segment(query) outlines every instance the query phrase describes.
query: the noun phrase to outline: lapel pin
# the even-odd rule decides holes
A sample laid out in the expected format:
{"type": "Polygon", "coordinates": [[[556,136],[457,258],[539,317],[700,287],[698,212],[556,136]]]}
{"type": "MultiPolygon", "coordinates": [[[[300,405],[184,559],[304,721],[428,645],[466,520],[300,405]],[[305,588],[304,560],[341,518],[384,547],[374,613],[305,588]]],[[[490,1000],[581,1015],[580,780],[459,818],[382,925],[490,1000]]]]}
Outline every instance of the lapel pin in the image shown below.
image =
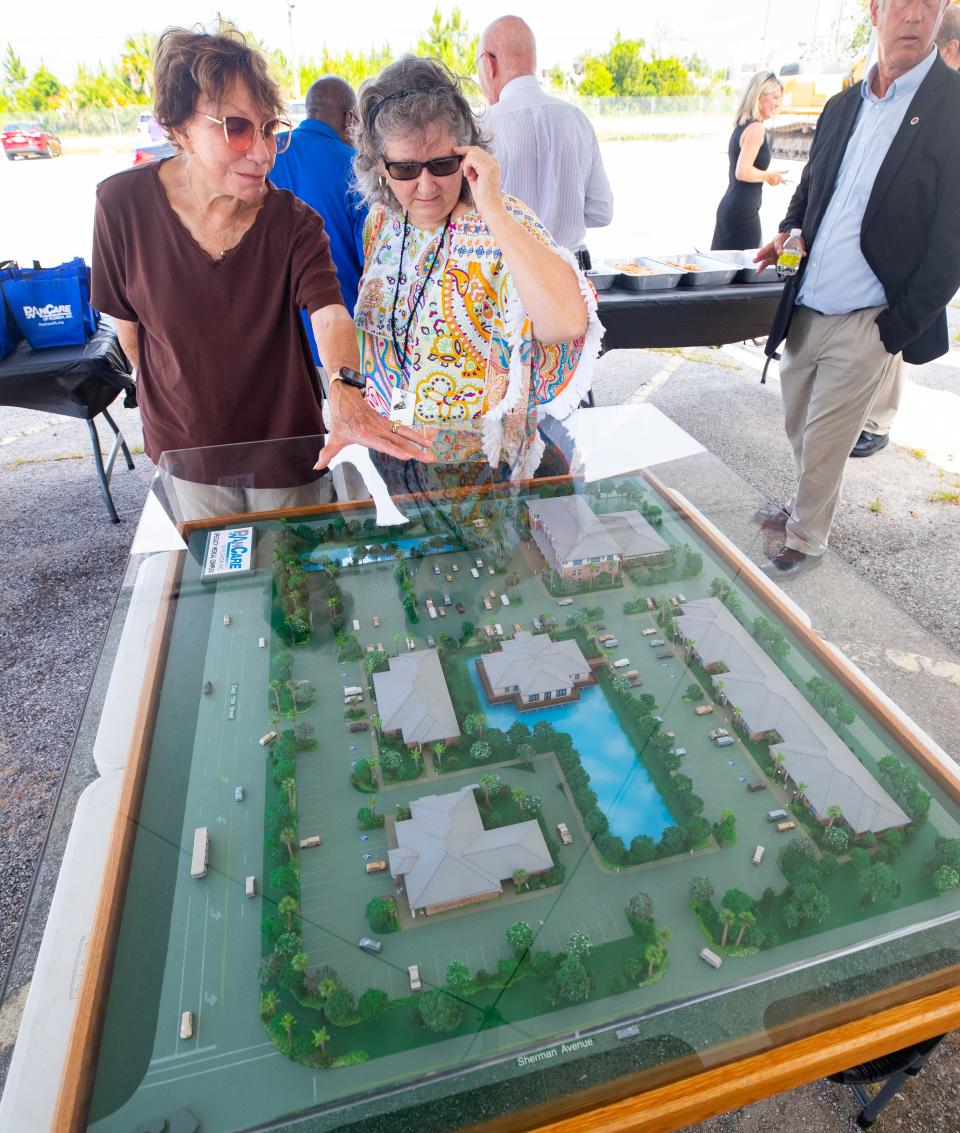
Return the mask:
{"type": "Polygon", "coordinates": [[[918,124],[920,120],[919,117],[914,116],[910,121],[910,125],[914,126],[918,124]]]}

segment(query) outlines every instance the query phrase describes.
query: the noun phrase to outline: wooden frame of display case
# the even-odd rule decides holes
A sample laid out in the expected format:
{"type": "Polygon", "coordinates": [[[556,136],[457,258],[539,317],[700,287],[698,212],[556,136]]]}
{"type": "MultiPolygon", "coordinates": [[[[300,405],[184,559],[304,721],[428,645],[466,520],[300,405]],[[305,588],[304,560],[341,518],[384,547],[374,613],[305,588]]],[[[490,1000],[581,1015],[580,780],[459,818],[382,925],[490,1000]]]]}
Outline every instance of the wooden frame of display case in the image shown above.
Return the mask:
{"type": "MultiPolygon", "coordinates": [[[[960,964],[709,1049],[710,1070],[696,1054],[477,1124],[464,1133],[605,1133],[670,1131],[742,1106],[960,1027],[960,964]]],[[[55,1110],[53,1129],[60,1133],[83,1133],[86,1126],[150,749],[185,556],[187,551],[173,553],[165,579],[154,639],[151,643],[118,805],[55,1110]]],[[[744,570],[741,554],[683,498],[647,470],[641,474],[720,559],[737,572],[737,580],[775,615],[954,801],[960,803],[960,783],[890,708],[809,628],[775,586],[753,570],[744,570]]],[[[370,500],[216,517],[177,525],[186,541],[194,531],[280,518],[302,519],[369,508],[370,500]]],[[[569,476],[535,481],[538,486],[570,482],[569,476]]],[[[478,489],[459,489],[448,496],[476,494],[478,489]]]]}

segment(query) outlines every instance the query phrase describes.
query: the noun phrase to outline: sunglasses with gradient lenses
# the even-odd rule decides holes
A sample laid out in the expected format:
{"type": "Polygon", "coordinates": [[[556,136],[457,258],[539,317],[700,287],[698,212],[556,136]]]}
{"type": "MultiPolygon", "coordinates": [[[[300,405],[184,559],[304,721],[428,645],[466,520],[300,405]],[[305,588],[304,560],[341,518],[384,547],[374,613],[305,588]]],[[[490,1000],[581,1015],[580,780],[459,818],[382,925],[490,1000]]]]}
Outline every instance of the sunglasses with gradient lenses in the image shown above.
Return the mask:
{"type": "Polygon", "coordinates": [[[249,151],[254,144],[257,133],[261,134],[268,149],[273,149],[278,153],[284,152],[289,147],[292,125],[289,121],[279,118],[272,118],[257,126],[247,118],[239,116],[227,116],[221,119],[205,114],[202,116],[222,126],[226,142],[232,151],[243,154],[249,151]]]}
{"type": "Polygon", "coordinates": [[[429,160],[425,162],[391,161],[384,158],[384,166],[392,179],[399,181],[411,181],[418,178],[425,167],[433,177],[444,177],[451,176],[459,170],[465,155],[455,154],[429,160]]]}

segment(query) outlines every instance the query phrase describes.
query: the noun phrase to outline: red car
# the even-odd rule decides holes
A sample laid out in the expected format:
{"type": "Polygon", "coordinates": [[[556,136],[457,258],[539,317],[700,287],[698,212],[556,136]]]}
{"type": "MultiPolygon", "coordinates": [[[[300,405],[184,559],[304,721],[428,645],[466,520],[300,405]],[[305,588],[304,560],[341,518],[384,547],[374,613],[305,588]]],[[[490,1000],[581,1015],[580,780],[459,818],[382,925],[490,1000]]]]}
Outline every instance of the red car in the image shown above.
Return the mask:
{"type": "Polygon", "coordinates": [[[55,135],[45,130],[37,123],[15,123],[6,124],[0,137],[6,156],[11,161],[18,157],[25,156],[54,157],[63,155],[61,140],[55,135]]]}

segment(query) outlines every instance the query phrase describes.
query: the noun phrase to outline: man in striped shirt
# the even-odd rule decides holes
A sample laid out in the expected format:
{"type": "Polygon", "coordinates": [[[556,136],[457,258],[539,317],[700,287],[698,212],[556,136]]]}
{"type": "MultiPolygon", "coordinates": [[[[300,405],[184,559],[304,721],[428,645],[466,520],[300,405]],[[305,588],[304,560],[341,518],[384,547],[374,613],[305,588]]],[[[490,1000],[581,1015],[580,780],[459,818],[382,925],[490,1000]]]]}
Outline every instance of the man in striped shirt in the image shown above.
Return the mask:
{"type": "Polygon", "coordinates": [[[501,166],[503,191],[526,203],[537,215],[558,244],[573,252],[584,267],[590,267],[585,242],[586,228],[609,225],[613,214],[613,199],[594,130],[582,110],[542,92],[536,78],[536,43],[530,27],[518,17],[504,16],[491,23],[480,36],[477,66],[479,81],[490,108],[484,123],[492,134],[494,150],[501,166]]]}

